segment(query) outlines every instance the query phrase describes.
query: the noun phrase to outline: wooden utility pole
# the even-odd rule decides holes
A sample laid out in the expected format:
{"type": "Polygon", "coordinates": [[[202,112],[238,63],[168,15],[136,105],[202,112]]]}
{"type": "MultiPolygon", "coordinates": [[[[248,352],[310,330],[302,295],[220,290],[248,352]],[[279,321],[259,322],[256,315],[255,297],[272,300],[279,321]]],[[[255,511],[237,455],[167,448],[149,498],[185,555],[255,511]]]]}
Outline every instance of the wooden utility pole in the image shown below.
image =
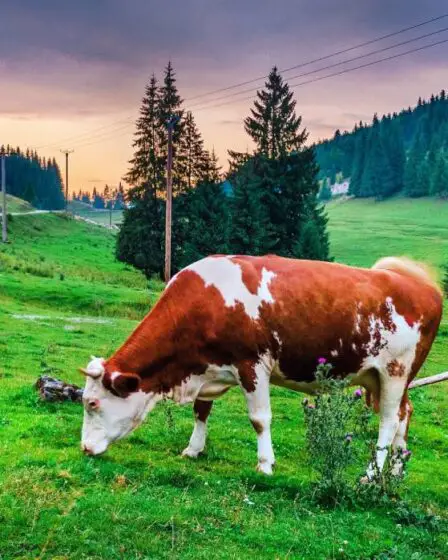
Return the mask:
{"type": "Polygon", "coordinates": [[[166,217],[165,240],[165,282],[169,282],[171,275],[171,243],[172,221],[172,152],[173,130],[175,125],[180,118],[176,116],[172,116],[167,122],[168,136],[167,170],[166,189],[166,217]]]}
{"type": "Polygon", "coordinates": [[[1,177],[2,199],[2,241],[6,244],[8,240],[7,235],[7,212],[6,189],[6,169],[5,160],[6,158],[3,150],[0,155],[1,161],[1,177]]]}
{"type": "Polygon", "coordinates": [[[69,157],[68,159],[69,154],[70,154],[74,152],[74,150],[61,150],[61,153],[64,153],[66,157],[66,171],[65,192],[65,210],[66,214],[68,210],[68,167],[69,157]]]}

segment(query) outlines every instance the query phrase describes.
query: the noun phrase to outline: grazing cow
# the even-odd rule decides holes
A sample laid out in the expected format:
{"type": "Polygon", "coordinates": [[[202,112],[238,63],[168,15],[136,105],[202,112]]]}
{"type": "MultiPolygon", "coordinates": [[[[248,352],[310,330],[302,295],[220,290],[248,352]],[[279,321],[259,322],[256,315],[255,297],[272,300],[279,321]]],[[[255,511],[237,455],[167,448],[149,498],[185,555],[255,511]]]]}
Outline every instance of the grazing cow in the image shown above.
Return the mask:
{"type": "MultiPolygon", "coordinates": [[[[158,401],[168,398],[180,404],[194,403],[195,427],[184,455],[195,458],[205,449],[206,423],[214,400],[233,386],[239,386],[246,397],[249,416],[258,438],[258,471],[271,475],[274,459],[270,430],[271,416],[269,383],[297,391],[312,393],[316,389],[315,374],[318,357],[325,357],[334,367],[334,376],[354,375],[352,383],[364,386],[373,397],[380,413],[377,464],[382,469],[387,453],[386,447],[406,448],[407,432],[412,409],[407,393],[408,384],[417,374],[431,347],[441,320],[442,294],[423,266],[408,260],[390,257],[381,260],[371,269],[360,269],[333,263],[288,259],[270,255],[262,257],[238,256],[210,256],[181,270],[169,283],[159,301],[122,346],[108,359],[93,358],[83,373],[87,376],[84,397],[85,411],[81,447],[89,456],[105,452],[110,443],[123,437],[139,425],[158,401]]],[[[370,465],[367,475],[373,476],[370,465]]]]}

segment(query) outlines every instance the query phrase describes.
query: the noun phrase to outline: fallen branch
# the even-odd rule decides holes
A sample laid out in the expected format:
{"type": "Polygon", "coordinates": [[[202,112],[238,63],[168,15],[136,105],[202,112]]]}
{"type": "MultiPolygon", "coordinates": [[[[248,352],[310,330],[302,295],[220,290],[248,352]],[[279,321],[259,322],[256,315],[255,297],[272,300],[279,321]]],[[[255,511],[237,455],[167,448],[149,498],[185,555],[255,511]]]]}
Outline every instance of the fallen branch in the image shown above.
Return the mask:
{"type": "Polygon", "coordinates": [[[411,389],[431,384],[438,383],[443,381],[448,380],[448,371],[442,373],[423,378],[413,380],[410,384],[408,388],[411,389]]]}

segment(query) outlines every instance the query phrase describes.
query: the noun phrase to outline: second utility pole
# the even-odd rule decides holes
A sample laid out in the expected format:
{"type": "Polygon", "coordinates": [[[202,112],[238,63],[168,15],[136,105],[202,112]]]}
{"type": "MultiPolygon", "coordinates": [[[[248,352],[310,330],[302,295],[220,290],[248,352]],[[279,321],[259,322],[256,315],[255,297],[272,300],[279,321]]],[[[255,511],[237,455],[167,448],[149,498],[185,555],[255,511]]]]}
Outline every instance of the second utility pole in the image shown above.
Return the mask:
{"type": "Polygon", "coordinates": [[[66,158],[66,168],[65,195],[65,211],[67,214],[68,208],[68,157],[71,152],[72,154],[74,150],[61,150],[61,152],[65,154],[66,158]]]}
{"type": "Polygon", "coordinates": [[[175,125],[179,119],[177,116],[173,116],[167,121],[168,137],[167,168],[166,193],[166,211],[165,244],[165,282],[169,282],[171,275],[171,242],[172,220],[172,158],[172,152],[173,130],[175,125]]]}

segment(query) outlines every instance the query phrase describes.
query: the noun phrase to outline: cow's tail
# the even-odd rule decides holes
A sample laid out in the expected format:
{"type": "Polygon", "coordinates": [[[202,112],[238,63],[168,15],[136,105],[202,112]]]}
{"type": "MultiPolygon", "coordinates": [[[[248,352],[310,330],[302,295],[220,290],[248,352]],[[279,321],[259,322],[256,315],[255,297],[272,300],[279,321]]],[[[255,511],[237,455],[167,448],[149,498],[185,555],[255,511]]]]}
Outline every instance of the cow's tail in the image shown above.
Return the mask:
{"type": "Polygon", "coordinates": [[[413,277],[434,288],[442,295],[442,290],[439,284],[436,270],[426,264],[415,261],[405,257],[384,257],[376,262],[373,266],[372,269],[389,270],[405,275],[413,277]]]}

